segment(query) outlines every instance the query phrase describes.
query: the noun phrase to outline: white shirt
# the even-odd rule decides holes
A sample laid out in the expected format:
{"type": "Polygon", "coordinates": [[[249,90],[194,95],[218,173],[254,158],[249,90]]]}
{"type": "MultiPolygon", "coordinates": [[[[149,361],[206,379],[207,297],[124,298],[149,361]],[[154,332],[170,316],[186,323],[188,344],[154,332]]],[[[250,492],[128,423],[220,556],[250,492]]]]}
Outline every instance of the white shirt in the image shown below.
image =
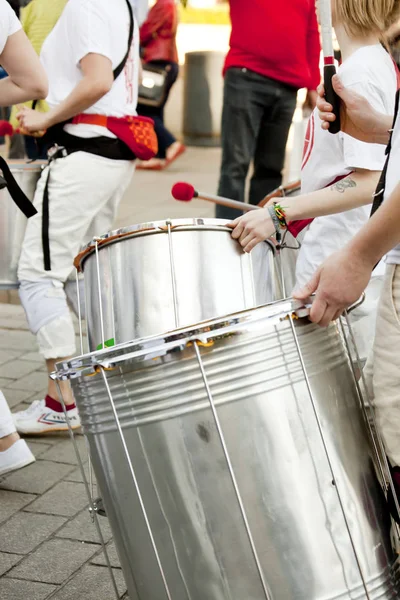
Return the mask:
{"type": "MultiPolygon", "coordinates": [[[[349,175],[355,168],[381,172],[385,162],[385,148],[381,145],[361,142],[343,133],[333,135],[321,128],[321,122],[316,110],[311,117],[306,137],[302,173],[302,193],[308,193],[331,185],[337,178],[349,175]]],[[[395,96],[397,88],[397,76],[393,61],[381,45],[361,47],[340,66],[339,73],[346,88],[350,88],[367,98],[374,108],[385,114],[393,114],[395,96]]],[[[297,285],[300,286],[308,282],[317,269],[327,257],[344,246],[360,229],[367,222],[372,207],[369,205],[338,214],[315,218],[305,236],[298,258],[296,270],[297,285]]],[[[383,264],[374,271],[375,276],[382,274],[383,264]]]]}
{"type": "MultiPolygon", "coordinates": [[[[41,60],[49,80],[49,94],[47,100],[51,108],[58,105],[68,96],[83,77],[79,62],[90,53],[100,54],[110,59],[113,69],[117,68],[122,61],[128,49],[129,27],[130,23],[128,8],[126,0],[69,0],[58,22],[44,43],[41,54],[41,60]]],[[[128,115],[135,115],[138,97],[139,51],[139,30],[135,20],[134,37],[129,58],[124,70],[114,83],[111,90],[85,113],[121,117],[128,115]]],[[[83,137],[90,137],[98,135],[106,135],[114,137],[105,127],[81,125],[67,125],[66,130],[71,134],[83,137]]]]}
{"type": "MultiPolygon", "coordinates": [[[[400,182],[399,164],[400,156],[400,112],[398,113],[394,129],[392,139],[392,147],[387,172],[384,198],[386,199],[390,197],[394,190],[400,182]]],[[[386,262],[389,264],[400,264],[400,245],[399,245],[389,252],[386,258],[386,262]]]]}
{"type": "Polygon", "coordinates": [[[21,25],[15,13],[11,7],[6,0],[0,0],[0,55],[4,49],[7,42],[8,37],[12,35],[21,29],[21,25]]]}

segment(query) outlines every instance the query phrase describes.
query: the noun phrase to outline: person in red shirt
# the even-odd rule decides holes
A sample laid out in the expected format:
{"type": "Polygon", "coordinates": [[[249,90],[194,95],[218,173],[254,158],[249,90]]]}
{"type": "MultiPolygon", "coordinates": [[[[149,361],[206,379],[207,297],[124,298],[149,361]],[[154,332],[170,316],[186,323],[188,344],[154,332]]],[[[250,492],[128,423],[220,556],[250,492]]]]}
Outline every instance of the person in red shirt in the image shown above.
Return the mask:
{"type": "MultiPolygon", "coordinates": [[[[232,27],[229,50],[224,66],[224,98],[222,124],[222,160],[218,194],[240,201],[245,201],[245,182],[251,161],[255,164],[250,186],[249,202],[255,205],[269,192],[281,185],[287,140],[296,104],[298,88],[309,89],[308,100],[312,108],[316,100],[316,89],[320,82],[320,40],[315,8],[315,0],[286,0],[284,9],[280,3],[261,0],[246,2],[239,0],[230,0],[230,12],[232,27]]],[[[240,215],[240,211],[218,206],[217,217],[232,220],[240,215]]]]}
{"type": "Polygon", "coordinates": [[[138,165],[138,168],[142,168],[159,170],[164,168],[185,151],[185,146],[174,137],[164,125],[164,110],[171,90],[178,77],[179,71],[179,63],[176,40],[178,21],[178,12],[176,0],[157,0],[140,29],[140,39],[144,64],[161,67],[167,71],[166,93],[162,105],[158,107],[147,106],[139,103],[138,108],[138,114],[153,118],[159,146],[159,151],[157,157],[138,165]]]}

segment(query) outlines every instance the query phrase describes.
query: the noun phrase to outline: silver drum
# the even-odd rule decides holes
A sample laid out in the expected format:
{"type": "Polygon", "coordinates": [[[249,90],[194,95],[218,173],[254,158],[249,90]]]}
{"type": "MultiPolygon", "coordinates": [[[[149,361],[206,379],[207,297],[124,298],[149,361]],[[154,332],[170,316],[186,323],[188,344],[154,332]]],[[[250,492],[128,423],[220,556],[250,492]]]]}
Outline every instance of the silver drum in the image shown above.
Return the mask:
{"type": "Polygon", "coordinates": [[[389,539],[390,524],[380,481],[383,470],[375,471],[376,452],[372,448],[351,366],[338,323],[322,329],[310,323],[291,301],[284,301],[186,329],[82,357],[58,366],[58,379],[70,378],[131,600],[385,600],[399,598],[398,566],[389,539]]]}
{"type": "Polygon", "coordinates": [[[232,312],[240,311],[270,302],[283,297],[276,275],[273,244],[262,243],[249,255],[244,253],[238,243],[231,238],[231,230],[225,226],[226,221],[215,219],[201,219],[197,218],[158,222],[139,225],[112,232],[90,243],[77,258],[75,264],[84,274],[85,302],[89,347],[90,351],[146,336],[153,335],[232,312]]]}
{"type": "MultiPolygon", "coordinates": [[[[10,289],[18,287],[17,269],[26,227],[27,219],[18,209],[9,194],[7,188],[0,191],[0,289],[10,289]]],[[[22,160],[11,160],[7,162],[14,177],[21,188],[30,200],[33,200],[37,184],[43,168],[46,163],[43,161],[28,163],[22,160]]]]}

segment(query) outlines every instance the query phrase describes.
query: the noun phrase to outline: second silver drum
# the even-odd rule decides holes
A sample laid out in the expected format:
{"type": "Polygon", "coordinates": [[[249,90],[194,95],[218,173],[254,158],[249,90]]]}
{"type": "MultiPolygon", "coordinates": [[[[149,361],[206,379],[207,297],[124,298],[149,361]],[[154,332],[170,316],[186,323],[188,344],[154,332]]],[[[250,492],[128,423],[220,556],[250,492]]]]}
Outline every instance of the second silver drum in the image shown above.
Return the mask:
{"type": "Polygon", "coordinates": [[[250,255],[243,252],[239,244],[231,238],[231,229],[225,226],[226,221],[214,219],[186,219],[143,224],[116,231],[91,242],[77,259],[75,264],[84,272],[86,316],[90,351],[160,333],[222,315],[255,307],[279,299],[282,295],[275,267],[273,246],[268,243],[259,244],[250,255]]]}

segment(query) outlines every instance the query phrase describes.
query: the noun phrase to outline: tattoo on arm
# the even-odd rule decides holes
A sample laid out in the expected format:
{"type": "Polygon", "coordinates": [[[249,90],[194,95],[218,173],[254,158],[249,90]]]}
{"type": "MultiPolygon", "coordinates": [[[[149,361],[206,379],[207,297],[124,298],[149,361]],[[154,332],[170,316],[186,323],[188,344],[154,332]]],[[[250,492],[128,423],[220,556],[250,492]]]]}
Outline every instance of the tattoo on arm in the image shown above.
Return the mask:
{"type": "Polygon", "coordinates": [[[333,191],[336,191],[340,193],[345,193],[346,189],[353,188],[357,187],[357,183],[352,179],[348,177],[332,185],[330,189],[333,191]]]}

